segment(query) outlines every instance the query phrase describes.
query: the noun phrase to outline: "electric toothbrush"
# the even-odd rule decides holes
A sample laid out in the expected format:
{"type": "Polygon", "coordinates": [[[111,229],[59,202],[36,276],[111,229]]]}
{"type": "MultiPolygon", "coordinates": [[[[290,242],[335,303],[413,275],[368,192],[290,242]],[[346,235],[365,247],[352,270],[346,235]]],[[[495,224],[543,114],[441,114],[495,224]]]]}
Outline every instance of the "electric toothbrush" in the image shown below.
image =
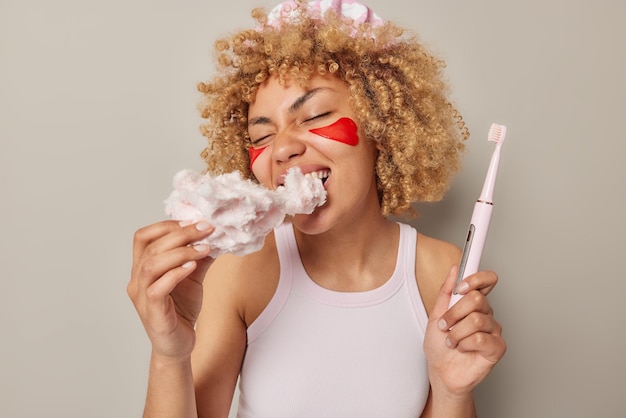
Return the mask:
{"type": "Polygon", "coordinates": [[[477,272],[478,270],[483,249],[485,244],[493,207],[493,196],[499,163],[501,148],[505,138],[506,132],[506,126],[493,123],[488,134],[488,141],[495,142],[496,146],[492,155],[485,181],[480,195],[474,207],[463,250],[455,285],[450,302],[449,307],[451,307],[464,295],[456,293],[456,288],[463,279],[477,272]]]}

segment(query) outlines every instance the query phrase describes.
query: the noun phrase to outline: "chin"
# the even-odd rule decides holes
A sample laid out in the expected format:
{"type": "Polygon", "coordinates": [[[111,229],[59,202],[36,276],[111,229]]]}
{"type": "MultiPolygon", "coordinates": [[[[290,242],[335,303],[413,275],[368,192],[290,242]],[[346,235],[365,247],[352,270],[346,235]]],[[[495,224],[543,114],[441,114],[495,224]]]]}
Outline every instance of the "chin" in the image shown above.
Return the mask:
{"type": "Polygon", "coordinates": [[[311,215],[299,214],[294,216],[289,219],[295,229],[306,235],[316,235],[324,233],[331,229],[333,225],[329,221],[327,216],[324,216],[324,212],[323,208],[317,208],[311,215]]]}

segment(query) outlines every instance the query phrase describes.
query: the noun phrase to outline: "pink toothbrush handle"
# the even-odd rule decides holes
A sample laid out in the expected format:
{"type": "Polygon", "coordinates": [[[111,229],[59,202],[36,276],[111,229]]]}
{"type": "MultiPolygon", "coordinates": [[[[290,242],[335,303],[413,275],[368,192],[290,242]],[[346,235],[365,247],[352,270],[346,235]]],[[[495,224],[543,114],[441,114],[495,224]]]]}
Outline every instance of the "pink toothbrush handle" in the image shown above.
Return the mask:
{"type": "MultiPolygon", "coordinates": [[[[455,285],[455,289],[461,280],[478,271],[479,265],[486,239],[493,208],[493,204],[481,201],[477,201],[474,208],[463,251],[458,274],[455,285]]],[[[451,307],[464,295],[458,294],[453,291],[450,302],[449,307],[451,307]]]]}

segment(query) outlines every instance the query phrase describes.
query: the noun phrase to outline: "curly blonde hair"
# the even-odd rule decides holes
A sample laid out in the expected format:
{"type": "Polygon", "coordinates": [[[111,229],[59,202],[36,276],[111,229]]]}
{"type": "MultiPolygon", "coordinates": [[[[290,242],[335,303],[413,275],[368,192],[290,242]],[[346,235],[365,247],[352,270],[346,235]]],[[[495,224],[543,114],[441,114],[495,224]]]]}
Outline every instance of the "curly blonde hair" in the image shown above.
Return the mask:
{"type": "Polygon", "coordinates": [[[349,85],[350,99],[361,130],[368,140],[376,141],[379,151],[376,164],[377,184],[382,214],[387,215],[413,215],[412,202],[440,200],[448,189],[453,175],[460,169],[460,153],[469,134],[462,118],[448,99],[448,87],[443,77],[444,62],[433,56],[417,39],[391,22],[375,27],[363,23],[355,29],[354,22],[340,18],[331,10],[321,19],[308,15],[306,2],[298,2],[297,7],[304,10],[277,25],[268,23],[267,14],[263,9],[254,9],[251,16],[259,23],[257,28],[238,32],[216,42],[215,46],[218,75],[208,82],[199,83],[198,88],[203,97],[199,107],[203,118],[208,120],[201,127],[202,134],[210,141],[202,153],[209,174],[219,174],[238,170],[246,178],[255,178],[249,169],[247,112],[260,84],[275,75],[284,83],[285,79],[296,80],[304,86],[314,74],[335,74],[349,85]]]}

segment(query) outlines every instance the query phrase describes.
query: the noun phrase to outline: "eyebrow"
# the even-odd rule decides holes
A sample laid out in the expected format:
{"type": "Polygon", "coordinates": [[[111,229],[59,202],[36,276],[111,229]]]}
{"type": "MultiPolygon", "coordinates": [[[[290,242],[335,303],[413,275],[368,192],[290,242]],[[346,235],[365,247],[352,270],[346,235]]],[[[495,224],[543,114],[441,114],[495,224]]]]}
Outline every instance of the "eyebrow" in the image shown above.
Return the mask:
{"type": "MultiPolygon", "coordinates": [[[[299,97],[289,106],[288,111],[289,113],[293,113],[300,109],[306,102],[319,92],[323,90],[333,90],[327,87],[319,87],[308,91],[306,93],[299,97]]],[[[271,123],[271,118],[263,116],[253,118],[248,121],[248,126],[271,123]]]]}

